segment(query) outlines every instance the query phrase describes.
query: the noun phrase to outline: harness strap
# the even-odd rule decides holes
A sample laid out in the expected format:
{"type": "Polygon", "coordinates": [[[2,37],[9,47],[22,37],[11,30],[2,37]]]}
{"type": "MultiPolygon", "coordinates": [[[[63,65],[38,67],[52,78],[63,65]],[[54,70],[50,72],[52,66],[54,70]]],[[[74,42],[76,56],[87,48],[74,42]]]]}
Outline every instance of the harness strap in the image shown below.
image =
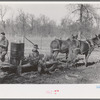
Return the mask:
{"type": "Polygon", "coordinates": [[[62,41],[60,40],[59,39],[60,48],[59,49],[61,50],[62,41]]]}
{"type": "Polygon", "coordinates": [[[78,40],[78,46],[80,49],[81,42],[82,41],[78,40]]]}
{"type": "MultiPolygon", "coordinates": [[[[86,42],[88,44],[89,48],[89,49],[83,52],[80,53],[82,54],[86,52],[91,50],[90,49],[92,45],[90,45],[89,41],[85,40],[87,41],[83,41],[86,42]]],[[[76,50],[79,48],[81,52],[80,45],[81,47],[81,40],[79,40],[79,45],[77,49],[76,50]]]]}
{"type": "Polygon", "coordinates": [[[88,41],[86,40],[87,45],[88,44],[90,50],[90,48],[91,47],[88,41]]]}
{"type": "Polygon", "coordinates": [[[59,45],[60,43],[59,48],[60,49],[57,48],[52,50],[55,51],[60,51],[61,49],[61,47],[62,41],[58,39],[56,39],[56,41],[59,45]]]}

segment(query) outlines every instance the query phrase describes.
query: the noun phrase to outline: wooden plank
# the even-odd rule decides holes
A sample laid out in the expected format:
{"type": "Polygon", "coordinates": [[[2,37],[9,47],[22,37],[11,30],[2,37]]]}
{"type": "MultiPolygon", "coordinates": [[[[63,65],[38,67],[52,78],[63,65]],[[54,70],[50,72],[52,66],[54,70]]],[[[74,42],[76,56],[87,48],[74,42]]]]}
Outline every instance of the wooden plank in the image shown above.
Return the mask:
{"type": "Polygon", "coordinates": [[[14,67],[14,65],[10,64],[1,64],[0,67],[4,68],[9,67],[14,67]]]}

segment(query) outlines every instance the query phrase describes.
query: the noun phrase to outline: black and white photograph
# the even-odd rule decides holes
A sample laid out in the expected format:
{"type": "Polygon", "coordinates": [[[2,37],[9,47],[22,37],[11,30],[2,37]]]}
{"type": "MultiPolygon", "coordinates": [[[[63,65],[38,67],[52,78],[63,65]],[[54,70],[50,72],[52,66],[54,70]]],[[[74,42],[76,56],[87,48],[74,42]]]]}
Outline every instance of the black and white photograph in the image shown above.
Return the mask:
{"type": "MultiPolygon", "coordinates": [[[[67,3],[69,2],[61,3],[46,3],[44,2],[40,3],[30,2],[26,3],[22,2],[7,2],[9,3],[0,2],[0,84],[100,84],[100,27],[100,3],[67,3]]],[[[56,92],[60,92],[57,89],[56,92]]]]}

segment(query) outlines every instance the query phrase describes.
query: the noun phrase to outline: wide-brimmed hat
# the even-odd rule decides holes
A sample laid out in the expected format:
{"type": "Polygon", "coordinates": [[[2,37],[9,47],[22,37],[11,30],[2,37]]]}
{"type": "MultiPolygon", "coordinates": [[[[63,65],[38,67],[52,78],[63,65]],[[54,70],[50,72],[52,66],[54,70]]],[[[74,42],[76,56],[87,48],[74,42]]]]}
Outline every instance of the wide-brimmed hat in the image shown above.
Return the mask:
{"type": "Polygon", "coordinates": [[[37,43],[36,45],[35,43],[34,48],[39,49],[37,43]]]}
{"type": "Polygon", "coordinates": [[[5,33],[3,32],[0,33],[3,35],[5,35],[5,33]]]}

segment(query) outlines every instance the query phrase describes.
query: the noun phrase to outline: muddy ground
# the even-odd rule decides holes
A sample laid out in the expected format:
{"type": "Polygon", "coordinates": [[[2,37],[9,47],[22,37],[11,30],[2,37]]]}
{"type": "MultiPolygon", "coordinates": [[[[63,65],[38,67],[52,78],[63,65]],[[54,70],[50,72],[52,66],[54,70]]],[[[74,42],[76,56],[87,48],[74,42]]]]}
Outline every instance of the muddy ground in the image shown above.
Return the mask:
{"type": "Polygon", "coordinates": [[[54,73],[50,74],[45,74],[39,75],[37,71],[26,71],[21,74],[21,76],[19,76],[14,73],[10,73],[2,71],[0,73],[0,83],[3,84],[89,84],[100,83],[100,58],[99,54],[100,56],[100,51],[94,51],[91,55],[89,59],[88,66],[89,67],[85,67],[84,64],[84,60],[77,63],[77,66],[73,66],[69,68],[64,67],[64,69],[56,70],[54,73]]]}

